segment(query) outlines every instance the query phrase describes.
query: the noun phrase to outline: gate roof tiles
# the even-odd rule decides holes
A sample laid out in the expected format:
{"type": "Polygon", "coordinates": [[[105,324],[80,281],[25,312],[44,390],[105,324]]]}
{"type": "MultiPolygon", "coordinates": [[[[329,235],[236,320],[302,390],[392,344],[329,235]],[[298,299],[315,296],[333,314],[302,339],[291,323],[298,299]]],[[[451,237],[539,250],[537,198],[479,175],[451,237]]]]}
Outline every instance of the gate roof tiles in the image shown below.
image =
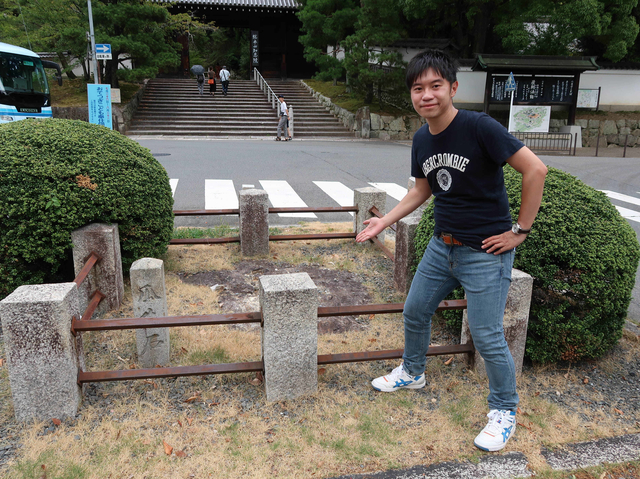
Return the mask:
{"type": "Polygon", "coordinates": [[[296,9],[300,7],[300,4],[295,0],[177,0],[153,0],[159,3],[170,3],[188,4],[205,5],[218,6],[241,7],[265,8],[288,9],[295,8],[296,9]]]}

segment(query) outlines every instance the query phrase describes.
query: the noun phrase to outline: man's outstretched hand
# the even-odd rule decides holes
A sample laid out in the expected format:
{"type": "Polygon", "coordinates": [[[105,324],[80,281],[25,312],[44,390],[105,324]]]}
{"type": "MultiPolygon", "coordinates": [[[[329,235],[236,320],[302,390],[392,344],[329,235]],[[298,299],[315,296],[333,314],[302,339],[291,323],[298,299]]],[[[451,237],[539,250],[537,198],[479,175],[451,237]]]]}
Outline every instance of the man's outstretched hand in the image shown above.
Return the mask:
{"type": "Polygon", "coordinates": [[[363,222],[367,227],[359,233],[356,237],[356,242],[360,243],[367,241],[381,233],[385,228],[384,224],[380,218],[374,217],[363,222]]]}

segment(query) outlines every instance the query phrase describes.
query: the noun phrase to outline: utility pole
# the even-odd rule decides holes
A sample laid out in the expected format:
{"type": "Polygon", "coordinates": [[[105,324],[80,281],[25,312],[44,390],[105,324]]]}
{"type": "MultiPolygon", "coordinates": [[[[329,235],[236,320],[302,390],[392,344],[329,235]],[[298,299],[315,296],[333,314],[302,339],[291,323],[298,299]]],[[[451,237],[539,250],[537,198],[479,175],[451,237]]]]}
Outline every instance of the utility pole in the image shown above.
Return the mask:
{"type": "Polygon", "coordinates": [[[96,48],[94,30],[91,4],[91,0],[87,0],[88,8],[88,13],[90,30],[91,50],[91,54],[93,66],[94,76],[94,83],[97,84],[99,83],[97,64],[96,53],[96,48]]]}

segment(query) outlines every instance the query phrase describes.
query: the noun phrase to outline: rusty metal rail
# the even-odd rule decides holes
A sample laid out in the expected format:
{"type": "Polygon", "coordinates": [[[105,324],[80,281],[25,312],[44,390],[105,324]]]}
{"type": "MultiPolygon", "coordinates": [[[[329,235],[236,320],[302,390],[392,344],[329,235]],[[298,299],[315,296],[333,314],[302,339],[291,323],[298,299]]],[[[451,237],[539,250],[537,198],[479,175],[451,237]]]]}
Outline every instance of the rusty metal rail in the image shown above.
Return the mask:
{"type": "Polygon", "coordinates": [[[101,371],[95,371],[91,372],[79,371],[77,380],[78,384],[93,382],[116,381],[139,379],[145,379],[169,377],[232,373],[255,372],[263,371],[264,367],[262,361],[255,361],[257,362],[232,363],[190,366],[186,366],[125,370],[101,371]]]}
{"type": "Polygon", "coordinates": [[[237,243],[241,242],[239,237],[223,237],[221,238],[192,238],[174,239],[170,240],[169,245],[183,245],[206,244],[214,244],[237,243]]]}
{"type": "Polygon", "coordinates": [[[95,264],[102,259],[100,255],[92,251],[90,255],[85,264],[73,282],[78,286],[84,281],[95,264]]]}
{"type": "MultiPolygon", "coordinates": [[[[284,213],[301,213],[305,212],[316,213],[339,212],[357,212],[358,208],[355,206],[347,206],[343,207],[280,207],[276,208],[272,207],[268,209],[269,214],[284,213]]],[[[173,212],[174,216],[206,216],[229,215],[240,215],[240,209],[220,209],[218,210],[174,210],[173,212]]]]}
{"type": "Polygon", "coordinates": [[[262,316],[260,312],[252,312],[248,313],[221,314],[203,315],[179,316],[172,316],[153,318],[130,318],[86,321],[87,320],[72,320],[72,335],[84,331],[105,331],[146,328],[194,326],[207,325],[241,324],[244,323],[261,323],[262,316]]]}
{"type": "MultiPolygon", "coordinates": [[[[351,362],[361,362],[383,360],[398,359],[403,357],[404,349],[398,349],[396,350],[388,350],[332,354],[318,355],[318,365],[325,364],[335,364],[351,362]]],[[[441,346],[430,346],[426,356],[433,356],[459,354],[467,354],[472,353],[476,350],[471,342],[466,344],[441,346]]]]}
{"type": "Polygon", "coordinates": [[[356,233],[352,232],[344,233],[333,233],[311,234],[289,235],[269,235],[269,241],[276,241],[299,240],[309,240],[332,239],[347,239],[356,237],[356,233]]]}
{"type": "MultiPolygon", "coordinates": [[[[262,322],[261,312],[152,318],[132,318],[90,321],[73,319],[71,332],[75,336],[78,332],[119,330],[155,327],[213,325],[262,322]]],[[[78,384],[93,382],[113,381],[199,375],[252,372],[264,371],[263,360],[254,362],[234,363],[125,370],[101,371],[86,372],[79,370],[77,380],[78,384]]],[[[354,306],[318,307],[318,317],[376,314],[399,313],[403,311],[404,303],[392,303],[354,306]]],[[[404,350],[386,350],[362,352],[317,355],[318,365],[352,362],[372,361],[401,358],[404,350]]],[[[461,345],[437,346],[430,347],[427,356],[445,355],[470,353],[474,351],[473,343],[461,345]]],[[[437,311],[467,308],[467,300],[441,301],[437,311]]]]}
{"type": "MultiPolygon", "coordinates": [[[[370,208],[369,212],[371,213],[378,218],[382,218],[383,216],[375,206],[374,206],[370,208]]],[[[393,224],[388,227],[390,228],[395,232],[397,228],[396,225],[397,224],[393,224]]]]}

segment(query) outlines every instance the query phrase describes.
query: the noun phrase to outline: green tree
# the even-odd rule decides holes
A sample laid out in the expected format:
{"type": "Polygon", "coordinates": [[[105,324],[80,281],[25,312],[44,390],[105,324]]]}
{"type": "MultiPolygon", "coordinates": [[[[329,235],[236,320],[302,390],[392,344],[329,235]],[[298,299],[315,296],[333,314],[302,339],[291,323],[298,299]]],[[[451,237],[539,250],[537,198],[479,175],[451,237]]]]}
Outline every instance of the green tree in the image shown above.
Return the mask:
{"type": "Polygon", "coordinates": [[[296,13],[302,24],[301,30],[304,34],[299,37],[300,43],[304,46],[305,58],[309,61],[315,62],[319,69],[316,78],[324,81],[332,79],[335,85],[338,78],[342,77],[344,72],[343,64],[337,55],[344,52],[342,44],[347,36],[352,33],[359,14],[359,6],[355,0],[302,0],[300,12],[296,13]],[[327,53],[327,46],[332,46],[332,54],[327,53]]]}
{"type": "Polygon", "coordinates": [[[149,2],[141,2],[137,0],[107,0],[93,3],[94,25],[96,36],[100,43],[110,43],[112,51],[112,60],[106,61],[105,80],[114,87],[118,87],[119,77],[129,81],[137,81],[155,76],[161,68],[168,68],[178,66],[180,58],[178,44],[168,39],[164,32],[178,27],[178,23],[172,23],[170,14],[165,6],[149,2]],[[125,59],[131,59],[135,69],[119,69],[119,65],[125,59]]]}
{"type": "MultiPolygon", "coordinates": [[[[74,65],[69,65],[67,51],[81,62],[85,59],[87,50],[86,33],[88,22],[85,0],[22,0],[18,3],[14,0],[0,0],[0,9],[3,19],[0,23],[0,39],[5,42],[28,47],[37,51],[51,51],[56,52],[59,62],[70,79],[76,78],[72,71],[74,65]]],[[[84,73],[88,78],[88,71],[84,73]]]]}
{"type": "Polygon", "coordinates": [[[557,55],[590,54],[600,55],[614,62],[622,60],[633,51],[639,28],[636,17],[632,13],[638,4],[638,0],[569,0],[561,2],[550,0],[521,0],[509,3],[495,29],[502,40],[503,47],[507,53],[557,55]]]}
{"type": "Polygon", "coordinates": [[[392,48],[392,44],[403,36],[403,29],[399,9],[396,0],[362,0],[360,9],[355,27],[355,33],[347,37],[343,43],[345,47],[345,54],[344,65],[349,79],[355,87],[365,93],[365,103],[372,103],[376,88],[379,101],[382,105],[383,98],[382,91],[385,87],[394,90],[398,88],[402,88],[404,75],[404,66],[401,53],[392,48]]]}

